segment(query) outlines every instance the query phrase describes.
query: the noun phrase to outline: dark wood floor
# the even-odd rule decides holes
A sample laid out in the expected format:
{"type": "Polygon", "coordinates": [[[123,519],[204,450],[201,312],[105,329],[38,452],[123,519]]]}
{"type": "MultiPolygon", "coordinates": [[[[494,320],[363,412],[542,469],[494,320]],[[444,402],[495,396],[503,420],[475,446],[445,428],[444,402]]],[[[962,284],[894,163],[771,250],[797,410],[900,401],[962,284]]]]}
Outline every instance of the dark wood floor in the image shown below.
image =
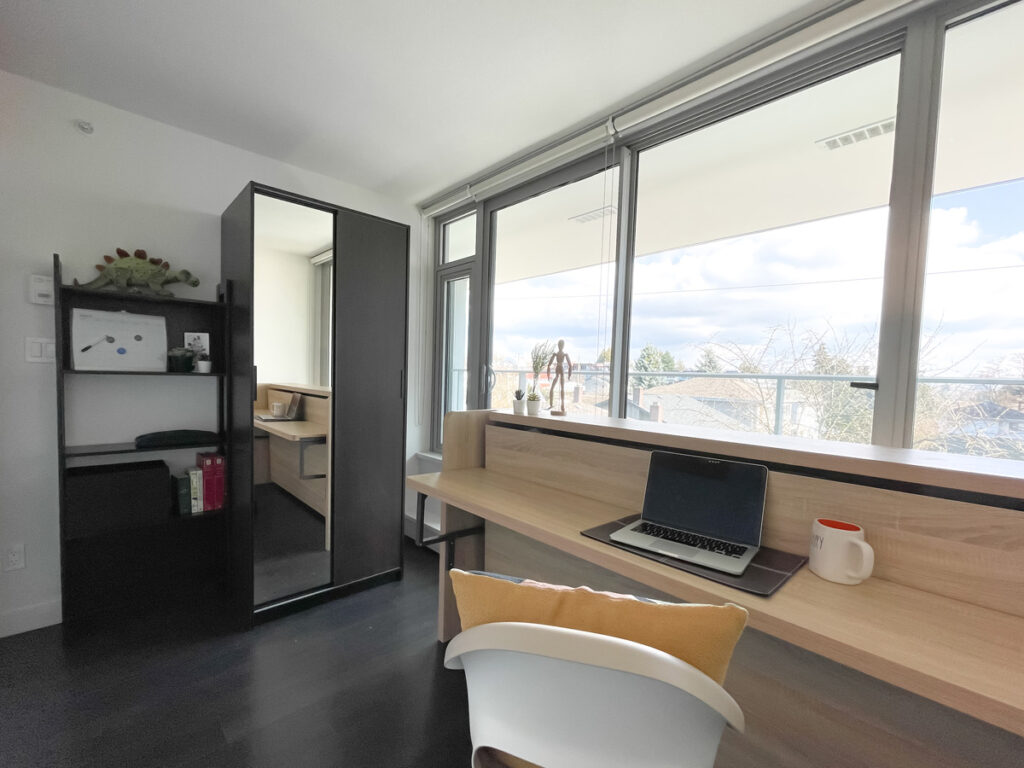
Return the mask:
{"type": "Polygon", "coordinates": [[[132,766],[287,766],[401,767],[424,766],[468,766],[471,754],[463,673],[442,669],[443,649],[436,641],[436,554],[406,546],[404,579],[262,625],[244,634],[226,631],[215,617],[172,616],[106,624],[65,641],[58,626],[0,640],[0,766],[132,766]]]}
{"type": "Polygon", "coordinates": [[[325,518],[274,483],[255,485],[253,529],[254,553],[254,601],[257,605],[329,584],[331,580],[330,552],[325,550],[325,518]]]}

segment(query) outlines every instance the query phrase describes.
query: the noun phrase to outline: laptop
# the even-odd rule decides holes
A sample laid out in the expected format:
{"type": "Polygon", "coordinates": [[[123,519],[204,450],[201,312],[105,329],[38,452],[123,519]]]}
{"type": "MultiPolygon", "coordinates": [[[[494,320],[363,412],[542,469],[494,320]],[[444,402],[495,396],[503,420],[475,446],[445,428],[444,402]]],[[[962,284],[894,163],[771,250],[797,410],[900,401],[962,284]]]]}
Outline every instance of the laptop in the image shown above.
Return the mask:
{"type": "Polygon", "coordinates": [[[638,520],[610,534],[610,538],[618,542],[735,575],[742,574],[760,548],[768,472],[763,465],[659,451],[653,451],[651,458],[642,514],[638,520]]]}

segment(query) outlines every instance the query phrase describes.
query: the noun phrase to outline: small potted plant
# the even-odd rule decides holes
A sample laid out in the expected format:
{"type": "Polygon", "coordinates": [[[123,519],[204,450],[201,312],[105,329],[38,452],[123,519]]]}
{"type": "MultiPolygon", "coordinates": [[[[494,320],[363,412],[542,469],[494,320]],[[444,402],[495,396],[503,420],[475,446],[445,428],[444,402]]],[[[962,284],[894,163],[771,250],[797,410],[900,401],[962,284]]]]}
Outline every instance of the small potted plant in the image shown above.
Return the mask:
{"type": "Polygon", "coordinates": [[[520,389],[516,389],[514,393],[513,402],[513,412],[517,415],[525,415],[527,407],[526,393],[520,389]]]}
{"type": "Polygon", "coordinates": [[[526,404],[527,415],[534,416],[539,414],[541,402],[541,395],[534,390],[527,395],[526,404]]]}
{"type": "Polygon", "coordinates": [[[186,373],[193,371],[194,361],[194,351],[185,347],[175,347],[168,350],[167,354],[168,368],[169,372],[186,373]]]}
{"type": "Polygon", "coordinates": [[[208,354],[204,351],[199,353],[196,357],[195,368],[195,372],[202,373],[210,373],[212,369],[212,363],[208,354]]]}
{"type": "Polygon", "coordinates": [[[553,346],[546,340],[535,345],[531,351],[531,359],[533,374],[533,384],[526,403],[528,415],[534,416],[538,415],[541,403],[541,397],[537,390],[540,374],[553,352],[553,346]]]}

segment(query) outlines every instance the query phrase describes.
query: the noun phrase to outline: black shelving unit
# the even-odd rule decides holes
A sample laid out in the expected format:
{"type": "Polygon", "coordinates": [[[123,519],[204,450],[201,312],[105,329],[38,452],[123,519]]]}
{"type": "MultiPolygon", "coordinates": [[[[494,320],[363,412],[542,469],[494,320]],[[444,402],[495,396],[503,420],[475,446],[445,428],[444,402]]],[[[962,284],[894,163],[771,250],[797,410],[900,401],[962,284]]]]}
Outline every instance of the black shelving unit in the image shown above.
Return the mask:
{"type": "MultiPolygon", "coordinates": [[[[219,510],[191,516],[176,515],[174,492],[169,481],[165,495],[158,488],[144,514],[135,517],[125,513],[127,502],[110,493],[111,498],[81,498],[81,483],[68,490],[69,473],[81,472],[77,460],[108,456],[121,463],[129,454],[140,454],[140,461],[163,452],[189,449],[222,451],[225,446],[225,391],[228,381],[227,303],[109,291],[94,291],[64,284],[59,254],[54,254],[53,269],[54,291],[62,594],[65,624],[114,612],[121,614],[196,604],[201,599],[219,600],[223,594],[228,546],[227,518],[219,510]],[[66,444],[66,387],[72,377],[107,377],[167,377],[188,387],[181,378],[216,380],[216,438],[169,446],[137,448],[134,443],[66,444]],[[72,369],[71,320],[75,308],[159,316],[165,318],[169,346],[178,346],[185,331],[210,334],[212,373],[83,371],[72,369]],[[81,510],[91,504],[88,521],[84,521],[81,510]]],[[[112,418],[131,418],[129,410],[112,418]]],[[[169,423],[164,428],[174,430],[182,425],[169,423]]]]}
{"type": "Polygon", "coordinates": [[[140,453],[165,452],[171,450],[210,448],[221,448],[224,443],[223,435],[214,441],[209,441],[186,443],[169,446],[138,447],[133,443],[115,443],[69,446],[65,446],[65,457],[70,458],[76,458],[92,456],[140,453]]]}

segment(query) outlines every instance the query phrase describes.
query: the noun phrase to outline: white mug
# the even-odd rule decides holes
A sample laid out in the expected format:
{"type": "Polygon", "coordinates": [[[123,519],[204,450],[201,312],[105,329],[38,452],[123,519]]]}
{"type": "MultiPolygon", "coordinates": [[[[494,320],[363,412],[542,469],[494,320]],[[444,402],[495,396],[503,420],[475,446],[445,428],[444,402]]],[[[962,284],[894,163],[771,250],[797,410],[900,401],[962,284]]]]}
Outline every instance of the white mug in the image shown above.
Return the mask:
{"type": "Polygon", "coordinates": [[[285,409],[285,404],[282,402],[272,402],[271,405],[271,409],[272,415],[276,417],[280,417],[284,415],[285,409]]]}
{"type": "Polygon", "coordinates": [[[810,545],[809,568],[820,577],[841,584],[854,585],[859,583],[870,576],[873,569],[874,555],[873,548],[864,541],[864,530],[859,526],[851,523],[825,518],[818,518],[813,523],[810,545]]]}

